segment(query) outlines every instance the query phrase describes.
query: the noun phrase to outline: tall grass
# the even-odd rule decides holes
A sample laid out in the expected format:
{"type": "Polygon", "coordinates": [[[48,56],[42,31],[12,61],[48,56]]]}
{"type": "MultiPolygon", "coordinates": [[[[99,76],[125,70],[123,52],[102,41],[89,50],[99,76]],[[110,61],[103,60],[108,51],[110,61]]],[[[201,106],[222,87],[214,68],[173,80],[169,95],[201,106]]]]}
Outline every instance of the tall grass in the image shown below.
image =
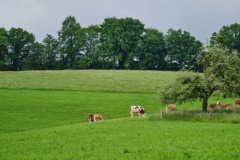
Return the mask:
{"type": "Polygon", "coordinates": [[[173,121],[190,121],[207,122],[211,122],[230,123],[240,123],[240,107],[238,106],[239,107],[224,108],[220,108],[210,109],[209,111],[205,113],[198,109],[191,109],[175,111],[169,112],[171,111],[165,112],[167,111],[162,111],[158,114],[153,114],[149,119],[154,121],[159,120],[164,120],[162,121],[168,120],[173,121]]]}

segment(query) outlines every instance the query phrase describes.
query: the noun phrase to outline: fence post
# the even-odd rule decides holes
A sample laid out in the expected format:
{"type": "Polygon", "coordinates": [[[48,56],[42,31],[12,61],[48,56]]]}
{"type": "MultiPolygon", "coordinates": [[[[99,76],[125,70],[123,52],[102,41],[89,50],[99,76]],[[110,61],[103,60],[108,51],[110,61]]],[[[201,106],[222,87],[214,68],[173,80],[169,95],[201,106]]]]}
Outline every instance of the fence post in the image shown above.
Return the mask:
{"type": "Polygon", "coordinates": [[[164,118],[163,117],[163,111],[161,111],[160,114],[160,119],[164,118]]]}

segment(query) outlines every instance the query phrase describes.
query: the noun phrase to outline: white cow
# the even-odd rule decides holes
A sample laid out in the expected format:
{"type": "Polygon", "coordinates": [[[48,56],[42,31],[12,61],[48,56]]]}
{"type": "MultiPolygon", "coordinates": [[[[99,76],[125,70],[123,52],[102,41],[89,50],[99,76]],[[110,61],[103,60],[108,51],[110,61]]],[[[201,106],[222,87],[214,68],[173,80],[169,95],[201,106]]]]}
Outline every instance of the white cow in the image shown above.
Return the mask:
{"type": "Polygon", "coordinates": [[[145,117],[146,115],[146,113],[143,107],[141,106],[131,106],[130,110],[130,114],[133,119],[133,114],[136,113],[138,113],[139,116],[141,116],[145,117]]]}

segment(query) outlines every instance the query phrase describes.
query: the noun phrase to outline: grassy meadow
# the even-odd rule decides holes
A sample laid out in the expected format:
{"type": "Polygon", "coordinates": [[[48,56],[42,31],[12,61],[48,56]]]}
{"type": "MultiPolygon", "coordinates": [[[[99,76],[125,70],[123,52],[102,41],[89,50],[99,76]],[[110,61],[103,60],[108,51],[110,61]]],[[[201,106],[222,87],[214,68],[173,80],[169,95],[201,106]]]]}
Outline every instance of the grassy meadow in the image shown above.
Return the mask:
{"type": "Polygon", "coordinates": [[[169,72],[147,71],[118,70],[64,70],[62,71],[32,71],[10,72],[0,72],[0,88],[13,89],[28,89],[51,90],[72,90],[83,91],[106,92],[111,92],[144,93],[155,93],[157,89],[172,81],[177,75],[176,72],[169,72]]]}
{"type": "MultiPolygon", "coordinates": [[[[238,137],[240,130],[240,124],[226,123],[214,123],[190,121],[168,120],[157,120],[151,117],[155,117],[165,108],[158,101],[156,93],[157,90],[173,80],[177,76],[176,72],[109,70],[81,70],[77,71],[69,70],[63,71],[34,71],[12,72],[0,72],[0,159],[6,160],[27,159],[77,159],[95,159],[105,160],[122,159],[205,159],[237,159],[240,155],[238,149],[240,145],[240,141],[238,137]],[[130,119],[129,109],[131,105],[143,105],[147,113],[147,118],[135,117],[130,119]],[[97,113],[102,114],[104,120],[93,124],[88,124],[86,119],[87,113],[97,113]]],[[[195,102],[182,104],[178,109],[201,109],[201,103],[197,101],[195,102]]],[[[209,103],[218,101],[220,97],[214,96],[209,100],[209,103]]],[[[233,101],[229,97],[220,101],[233,101]]]]}

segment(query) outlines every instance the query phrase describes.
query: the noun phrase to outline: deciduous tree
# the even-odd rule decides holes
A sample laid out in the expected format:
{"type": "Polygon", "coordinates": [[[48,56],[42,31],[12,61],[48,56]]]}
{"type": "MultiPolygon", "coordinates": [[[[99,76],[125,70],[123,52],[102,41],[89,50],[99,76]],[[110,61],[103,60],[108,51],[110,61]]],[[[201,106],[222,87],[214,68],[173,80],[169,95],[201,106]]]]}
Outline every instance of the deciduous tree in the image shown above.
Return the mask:
{"type": "Polygon", "coordinates": [[[5,68],[6,60],[6,56],[8,52],[8,41],[7,30],[6,32],[5,28],[0,28],[0,70],[4,70],[5,68]]]}
{"type": "Polygon", "coordinates": [[[194,38],[196,37],[191,36],[189,32],[185,31],[180,30],[182,29],[177,30],[169,29],[166,36],[166,45],[168,54],[166,58],[169,68],[169,70],[172,70],[177,71],[181,69],[196,70],[201,70],[200,66],[197,64],[197,60],[198,54],[202,52],[203,48],[203,44],[199,41],[194,38]]]}
{"type": "Polygon", "coordinates": [[[32,44],[34,43],[35,39],[34,35],[31,33],[29,33],[21,28],[11,28],[8,32],[8,44],[9,42],[7,58],[9,59],[9,62],[7,64],[11,71],[12,70],[16,70],[14,71],[21,70],[24,62],[29,54],[29,51],[32,44]]]}
{"type": "Polygon", "coordinates": [[[218,33],[214,32],[212,35],[211,40],[210,38],[210,43],[212,46],[216,45],[220,45],[226,48],[233,50],[235,49],[236,50],[240,53],[240,25],[239,23],[235,23],[229,26],[223,26],[218,33]]]}
{"type": "Polygon", "coordinates": [[[165,104],[168,103],[176,103],[174,102],[182,103],[186,101],[192,100],[201,99],[202,103],[202,109],[205,113],[207,111],[208,101],[212,94],[217,91],[226,95],[234,95],[238,94],[240,85],[240,81],[239,77],[240,73],[240,60],[237,55],[237,52],[230,52],[229,50],[215,47],[211,47],[207,53],[203,54],[203,61],[201,62],[204,67],[204,71],[203,75],[198,74],[200,73],[188,72],[182,74],[172,83],[168,85],[163,89],[159,93],[159,97],[161,102],[165,104]]]}
{"type": "Polygon", "coordinates": [[[146,29],[145,35],[144,35],[142,40],[139,44],[138,51],[139,55],[140,69],[155,70],[165,70],[166,66],[165,58],[166,56],[166,50],[164,36],[162,32],[160,32],[156,29],[148,28],[150,29],[146,29]]]}
{"type": "Polygon", "coordinates": [[[58,32],[60,45],[60,59],[62,63],[62,69],[76,69],[78,65],[77,56],[79,53],[80,47],[81,47],[79,43],[78,44],[77,34],[81,28],[80,24],[76,22],[76,21],[75,17],[71,16],[69,16],[63,21],[61,30],[58,32]]]}
{"type": "Polygon", "coordinates": [[[101,37],[100,35],[101,41],[101,57],[106,61],[109,68],[127,69],[131,69],[131,63],[136,55],[136,49],[138,45],[140,39],[142,38],[144,30],[144,24],[142,24],[139,20],[131,18],[124,18],[118,19],[114,17],[115,18],[106,18],[101,26],[101,37]]]}

